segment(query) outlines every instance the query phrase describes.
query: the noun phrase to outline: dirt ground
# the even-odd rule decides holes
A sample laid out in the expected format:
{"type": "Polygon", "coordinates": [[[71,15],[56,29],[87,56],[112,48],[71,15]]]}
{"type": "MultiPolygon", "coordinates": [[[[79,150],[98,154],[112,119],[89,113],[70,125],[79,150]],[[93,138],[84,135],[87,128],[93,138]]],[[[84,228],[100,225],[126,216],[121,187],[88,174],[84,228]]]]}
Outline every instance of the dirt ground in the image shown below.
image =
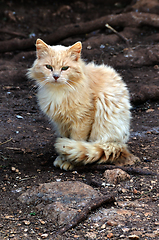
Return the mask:
{"type": "MultiPolygon", "coordinates": [[[[0,53],[0,100],[1,104],[0,115],[0,219],[0,239],[55,239],[57,227],[50,222],[46,222],[45,217],[35,210],[33,206],[22,205],[17,199],[20,194],[32,186],[61,179],[61,181],[78,180],[90,185],[90,178],[99,181],[103,181],[103,172],[97,171],[89,172],[88,170],[67,172],[58,169],[53,166],[53,162],[56,156],[54,145],[56,135],[49,121],[40,111],[36,101],[36,89],[34,82],[28,81],[25,75],[27,68],[31,66],[35,58],[35,47],[22,51],[15,51],[0,53]]],[[[132,103],[131,135],[128,143],[130,151],[141,159],[135,166],[159,174],[159,96],[155,92],[159,85],[159,56],[150,63],[144,62],[138,65],[131,64],[133,56],[129,57],[123,54],[128,45],[119,36],[116,42],[103,43],[100,36],[112,34],[112,40],[116,35],[106,29],[102,29],[86,34],[68,38],[56,43],[67,45],[72,44],[78,40],[83,42],[82,57],[88,62],[92,60],[99,64],[104,63],[113,66],[122,76],[130,91],[132,103]],[[141,91],[146,87],[152,91],[147,90],[146,94],[141,91]]],[[[119,4],[107,5],[100,1],[71,1],[66,3],[61,1],[45,1],[45,3],[30,1],[0,1],[0,28],[7,31],[0,31],[0,42],[14,38],[28,38],[33,36],[42,38],[48,34],[56,31],[58,27],[66,24],[84,22],[110,14],[116,14],[124,12],[126,7],[124,0],[119,4]]],[[[132,202],[136,200],[148,206],[146,212],[142,211],[137,221],[132,221],[133,216],[127,219],[123,227],[109,226],[96,228],[91,223],[89,217],[74,228],[65,233],[56,239],[92,239],[95,233],[95,239],[129,239],[129,235],[136,235],[136,239],[159,239],[159,189],[157,175],[131,175],[131,180],[114,185],[99,187],[94,187],[99,191],[105,189],[106,193],[116,192],[116,202],[128,201],[132,202]]],[[[159,27],[142,26],[130,43],[130,47],[138,52],[138,48],[143,51],[148,47],[153,47],[155,43],[150,37],[159,34],[159,27]]],[[[129,209],[135,210],[130,205],[129,209]]],[[[118,28],[119,33],[123,29],[118,28]]],[[[102,206],[108,208],[112,206],[102,206]]]]}

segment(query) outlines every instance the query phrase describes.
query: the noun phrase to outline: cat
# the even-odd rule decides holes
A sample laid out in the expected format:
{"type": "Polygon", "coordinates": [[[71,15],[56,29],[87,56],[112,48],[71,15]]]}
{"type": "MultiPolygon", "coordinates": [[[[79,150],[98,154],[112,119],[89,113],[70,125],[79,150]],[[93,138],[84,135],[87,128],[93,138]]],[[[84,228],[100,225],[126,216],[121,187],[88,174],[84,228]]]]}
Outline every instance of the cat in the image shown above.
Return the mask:
{"type": "Polygon", "coordinates": [[[126,143],[129,137],[130,121],[131,117],[130,108],[131,108],[128,89],[121,77],[112,67],[105,65],[96,65],[94,62],[87,64],[81,59],[82,42],[77,42],[71,46],[67,47],[60,45],[54,46],[50,46],[40,39],[36,40],[36,50],[37,58],[34,62],[32,67],[28,71],[28,77],[36,81],[38,88],[37,96],[39,105],[42,111],[55,123],[60,136],[56,141],[55,146],[56,150],[59,155],[54,162],[54,166],[59,167],[65,170],[72,170],[77,165],[81,165],[90,164],[95,162],[99,163],[109,163],[116,164],[122,162],[129,162],[133,155],[128,151],[126,143]]]}

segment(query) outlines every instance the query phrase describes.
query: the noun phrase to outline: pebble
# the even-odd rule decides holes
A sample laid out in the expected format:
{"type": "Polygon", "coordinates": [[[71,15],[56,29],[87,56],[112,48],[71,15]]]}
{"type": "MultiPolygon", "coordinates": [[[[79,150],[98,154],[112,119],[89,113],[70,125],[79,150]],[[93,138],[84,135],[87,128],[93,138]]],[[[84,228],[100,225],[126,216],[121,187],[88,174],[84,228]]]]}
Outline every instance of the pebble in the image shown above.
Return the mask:
{"type": "Polygon", "coordinates": [[[100,49],[104,49],[105,47],[105,45],[101,44],[100,47],[100,49]]]}
{"type": "Polygon", "coordinates": [[[19,170],[19,169],[14,168],[16,167],[11,167],[11,171],[18,173],[20,173],[19,170]]]}
{"type": "Polygon", "coordinates": [[[103,229],[106,228],[106,224],[104,224],[100,227],[103,229]]]}
{"type": "Polygon", "coordinates": [[[40,236],[44,239],[48,237],[48,235],[49,234],[45,233],[40,236]]]}
{"type": "Polygon", "coordinates": [[[95,233],[91,232],[87,232],[85,236],[89,238],[90,239],[96,239],[96,237],[97,237],[95,233]]]}
{"type": "Polygon", "coordinates": [[[107,234],[107,238],[112,238],[113,237],[113,233],[111,232],[107,234]]]}
{"type": "Polygon", "coordinates": [[[129,239],[138,240],[139,238],[139,236],[135,235],[129,235],[129,239]]]}
{"type": "Polygon", "coordinates": [[[155,230],[154,233],[156,236],[159,236],[159,229],[157,230],[155,230]]]}
{"type": "Polygon", "coordinates": [[[5,218],[8,219],[15,217],[12,215],[6,215],[5,218]]]}
{"type": "Polygon", "coordinates": [[[129,231],[130,229],[125,227],[123,228],[122,229],[122,230],[124,233],[129,231]]]}
{"type": "Polygon", "coordinates": [[[134,194],[138,194],[139,192],[134,188],[133,192],[134,194]]]}
{"type": "Polygon", "coordinates": [[[17,115],[15,116],[19,119],[23,119],[23,117],[19,115],[17,115]]]}
{"type": "Polygon", "coordinates": [[[22,222],[26,225],[30,225],[30,221],[26,220],[25,220],[22,222]]]}
{"type": "Polygon", "coordinates": [[[110,220],[108,222],[107,220],[107,225],[112,226],[117,226],[118,225],[117,222],[110,220]]]}
{"type": "Polygon", "coordinates": [[[11,170],[14,171],[17,169],[15,167],[11,167],[11,170]]]}
{"type": "Polygon", "coordinates": [[[89,45],[90,46],[87,46],[88,51],[89,50],[93,48],[89,45]]]}
{"type": "Polygon", "coordinates": [[[40,223],[44,225],[45,223],[45,221],[44,221],[40,219],[39,218],[40,223]]]}

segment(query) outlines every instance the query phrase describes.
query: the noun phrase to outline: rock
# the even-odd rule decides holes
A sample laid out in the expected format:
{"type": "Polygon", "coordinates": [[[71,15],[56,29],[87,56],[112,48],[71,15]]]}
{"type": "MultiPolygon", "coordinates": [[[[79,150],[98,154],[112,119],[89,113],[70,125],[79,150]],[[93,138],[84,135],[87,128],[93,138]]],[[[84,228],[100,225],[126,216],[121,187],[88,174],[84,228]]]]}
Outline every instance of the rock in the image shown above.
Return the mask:
{"type": "Polygon", "coordinates": [[[81,209],[91,200],[102,195],[95,190],[90,186],[80,182],[76,181],[67,181],[63,182],[54,182],[41,184],[40,186],[29,189],[26,192],[19,196],[19,200],[23,203],[34,205],[40,211],[45,215],[47,220],[55,223],[61,225],[68,223],[77,213],[81,209]]]}
{"type": "Polygon", "coordinates": [[[128,174],[124,171],[118,168],[116,169],[110,170],[106,170],[104,173],[104,177],[105,177],[107,182],[113,184],[117,184],[122,181],[124,181],[130,179],[130,175],[128,174]]]}

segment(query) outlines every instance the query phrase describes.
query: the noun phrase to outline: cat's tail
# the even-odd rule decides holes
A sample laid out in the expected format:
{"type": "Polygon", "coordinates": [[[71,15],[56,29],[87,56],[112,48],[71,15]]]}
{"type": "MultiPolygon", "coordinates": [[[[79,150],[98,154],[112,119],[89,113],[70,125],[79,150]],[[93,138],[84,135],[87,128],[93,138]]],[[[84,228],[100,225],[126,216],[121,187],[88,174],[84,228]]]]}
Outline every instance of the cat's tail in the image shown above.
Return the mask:
{"type": "Polygon", "coordinates": [[[126,144],[118,142],[110,142],[102,143],[94,142],[78,141],[66,138],[58,138],[55,144],[55,147],[58,153],[66,157],[67,161],[71,162],[73,165],[80,164],[84,165],[94,163],[94,162],[101,163],[115,163],[120,159],[119,163],[120,162],[127,162],[127,161],[132,155],[127,149],[127,148],[126,144]]]}

